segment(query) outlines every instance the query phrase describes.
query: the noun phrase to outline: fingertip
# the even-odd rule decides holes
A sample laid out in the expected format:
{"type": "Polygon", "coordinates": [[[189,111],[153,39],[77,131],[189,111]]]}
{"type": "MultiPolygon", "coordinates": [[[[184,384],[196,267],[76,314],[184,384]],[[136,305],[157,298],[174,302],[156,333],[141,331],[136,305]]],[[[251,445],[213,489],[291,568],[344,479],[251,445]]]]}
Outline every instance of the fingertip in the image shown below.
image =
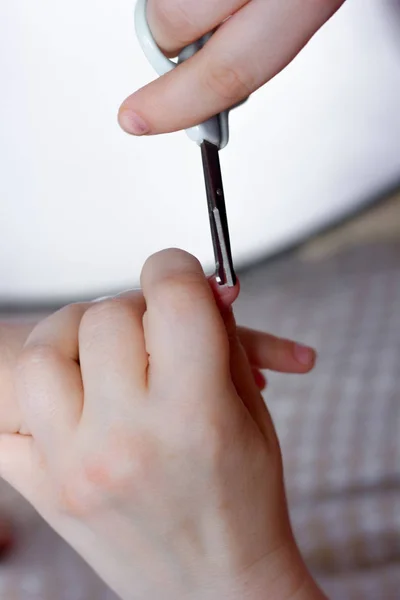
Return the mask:
{"type": "Polygon", "coordinates": [[[295,359],[305,372],[309,372],[314,368],[317,360],[317,354],[314,348],[297,343],[293,343],[293,355],[295,359]]]}
{"type": "Polygon", "coordinates": [[[234,287],[225,286],[219,285],[216,279],[214,274],[209,280],[210,286],[213,292],[214,296],[219,308],[224,311],[230,309],[233,304],[237,299],[240,293],[240,282],[238,279],[234,287]]]}
{"type": "Polygon", "coordinates": [[[198,259],[189,253],[178,248],[169,248],[157,252],[152,255],[146,260],[142,270],[141,277],[142,287],[145,289],[150,284],[157,285],[165,280],[169,281],[174,278],[179,280],[188,276],[201,280],[205,280],[204,273],[201,264],[198,259]]]}
{"type": "Polygon", "coordinates": [[[252,370],[255,383],[257,387],[260,391],[264,391],[266,389],[267,385],[267,380],[263,373],[258,369],[253,368],[252,370]]]}
{"type": "Polygon", "coordinates": [[[121,107],[118,114],[118,122],[121,128],[127,133],[136,136],[140,136],[147,135],[151,133],[150,126],[144,118],[131,108],[125,103],[121,107]]]}

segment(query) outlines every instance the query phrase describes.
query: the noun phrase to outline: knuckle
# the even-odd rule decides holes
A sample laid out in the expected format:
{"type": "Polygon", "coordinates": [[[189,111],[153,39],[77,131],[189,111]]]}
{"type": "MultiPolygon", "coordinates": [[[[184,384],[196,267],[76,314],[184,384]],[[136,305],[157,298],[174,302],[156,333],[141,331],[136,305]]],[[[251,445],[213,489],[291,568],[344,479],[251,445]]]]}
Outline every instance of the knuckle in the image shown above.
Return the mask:
{"type": "Polygon", "coordinates": [[[113,298],[111,299],[107,299],[97,303],[94,303],[86,312],[82,319],[82,322],[87,323],[93,324],[102,323],[104,320],[114,316],[116,312],[119,308],[119,303],[117,303],[117,299],[113,298]]]}
{"type": "Polygon", "coordinates": [[[35,370],[39,369],[46,368],[53,364],[60,359],[59,353],[51,344],[41,343],[34,343],[26,346],[21,352],[16,363],[16,371],[18,375],[22,375],[31,371],[31,369],[35,370]]]}
{"type": "Polygon", "coordinates": [[[122,298],[112,298],[93,304],[85,313],[82,318],[80,326],[81,333],[92,335],[105,326],[124,316],[128,310],[128,304],[126,300],[122,298]]]}
{"type": "Polygon", "coordinates": [[[85,310],[87,306],[87,302],[86,304],[82,302],[83,303],[73,303],[65,306],[59,309],[55,315],[65,317],[64,320],[69,322],[76,319],[74,319],[75,317],[80,319],[85,310]]]}
{"type": "Polygon", "coordinates": [[[90,514],[100,509],[106,504],[115,503],[128,498],[130,503],[137,498],[138,492],[147,489],[149,480],[153,479],[156,466],[157,451],[151,437],[147,435],[137,436],[124,432],[110,434],[104,443],[104,450],[90,452],[80,460],[78,468],[66,476],[59,487],[59,504],[62,511],[79,516],[90,514]]]}
{"type": "Polygon", "coordinates": [[[181,275],[171,275],[154,284],[153,291],[153,300],[171,315],[181,316],[188,313],[193,314],[194,308],[205,301],[209,301],[209,289],[204,285],[204,281],[197,276],[190,274],[181,275]]]}
{"type": "Polygon", "coordinates": [[[249,96],[253,90],[251,84],[248,79],[248,75],[245,76],[238,67],[233,65],[227,58],[226,60],[212,61],[205,72],[205,83],[207,88],[225,103],[232,105],[249,96]]]}

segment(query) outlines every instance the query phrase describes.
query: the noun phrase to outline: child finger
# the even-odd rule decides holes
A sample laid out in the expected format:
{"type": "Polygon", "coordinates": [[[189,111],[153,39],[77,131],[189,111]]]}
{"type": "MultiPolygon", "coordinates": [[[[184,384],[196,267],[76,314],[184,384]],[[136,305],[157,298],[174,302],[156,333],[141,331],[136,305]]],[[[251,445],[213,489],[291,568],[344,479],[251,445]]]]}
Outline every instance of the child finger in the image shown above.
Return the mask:
{"type": "Polygon", "coordinates": [[[315,350],[303,345],[290,340],[280,338],[270,334],[242,327],[238,327],[238,333],[239,339],[245,350],[251,365],[256,368],[286,373],[308,373],[315,365],[317,356],[315,350]]]}
{"type": "Polygon", "coordinates": [[[78,424],[82,412],[83,400],[83,391],[79,363],[78,331],[80,322],[87,305],[83,304],[75,304],[60,310],[38,324],[27,339],[18,361],[15,374],[15,387],[17,400],[20,405],[24,422],[40,447],[50,457],[68,446],[69,437],[78,424]]]}

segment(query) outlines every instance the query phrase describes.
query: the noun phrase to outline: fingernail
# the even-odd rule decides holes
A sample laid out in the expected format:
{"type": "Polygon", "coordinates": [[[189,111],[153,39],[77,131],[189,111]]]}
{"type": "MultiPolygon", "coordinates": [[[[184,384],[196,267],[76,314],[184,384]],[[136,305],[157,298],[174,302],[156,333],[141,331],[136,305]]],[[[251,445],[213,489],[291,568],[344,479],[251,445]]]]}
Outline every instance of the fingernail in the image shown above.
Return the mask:
{"type": "Polygon", "coordinates": [[[211,288],[218,305],[222,309],[227,309],[231,307],[238,297],[240,293],[240,284],[239,279],[234,287],[224,286],[219,285],[216,280],[214,275],[208,279],[211,288]]]}
{"type": "Polygon", "coordinates": [[[123,109],[119,114],[119,124],[126,132],[137,136],[141,136],[149,133],[149,127],[145,121],[136,113],[130,109],[123,109]]]}
{"type": "Polygon", "coordinates": [[[294,344],[294,355],[297,361],[302,365],[307,366],[311,364],[315,359],[315,351],[311,348],[301,344],[294,344]]]}
{"type": "Polygon", "coordinates": [[[136,287],[138,288],[131,288],[117,294],[116,298],[121,298],[133,296],[139,294],[137,293],[142,293],[142,291],[140,287],[136,287]]]}
{"type": "Polygon", "coordinates": [[[140,287],[136,288],[131,288],[112,296],[105,296],[98,298],[95,299],[90,302],[94,303],[99,303],[117,298],[126,297],[136,294],[142,291],[140,287]]]}
{"type": "Polygon", "coordinates": [[[95,299],[90,302],[93,303],[100,303],[102,302],[114,298],[111,296],[104,296],[95,299]]]}
{"type": "Polygon", "coordinates": [[[253,375],[256,386],[258,387],[260,391],[263,391],[267,386],[267,382],[266,378],[261,371],[257,370],[258,369],[253,369],[253,375]]]}

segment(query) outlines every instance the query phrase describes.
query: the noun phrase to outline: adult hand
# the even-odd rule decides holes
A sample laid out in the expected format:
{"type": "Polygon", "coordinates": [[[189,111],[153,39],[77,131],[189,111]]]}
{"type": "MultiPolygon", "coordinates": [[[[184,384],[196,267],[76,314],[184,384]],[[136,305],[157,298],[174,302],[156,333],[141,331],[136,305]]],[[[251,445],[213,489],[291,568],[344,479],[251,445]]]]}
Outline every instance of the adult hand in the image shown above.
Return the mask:
{"type": "Polygon", "coordinates": [[[121,126],[129,133],[138,135],[164,133],[188,128],[238,103],[271,79],[291,61],[317,31],[343,4],[343,0],[148,0],[148,19],[150,27],[159,46],[167,55],[175,55],[185,46],[222,24],[203,49],[190,59],[169,73],[141,89],[125,100],[120,110],[119,119],[121,126]]]}

